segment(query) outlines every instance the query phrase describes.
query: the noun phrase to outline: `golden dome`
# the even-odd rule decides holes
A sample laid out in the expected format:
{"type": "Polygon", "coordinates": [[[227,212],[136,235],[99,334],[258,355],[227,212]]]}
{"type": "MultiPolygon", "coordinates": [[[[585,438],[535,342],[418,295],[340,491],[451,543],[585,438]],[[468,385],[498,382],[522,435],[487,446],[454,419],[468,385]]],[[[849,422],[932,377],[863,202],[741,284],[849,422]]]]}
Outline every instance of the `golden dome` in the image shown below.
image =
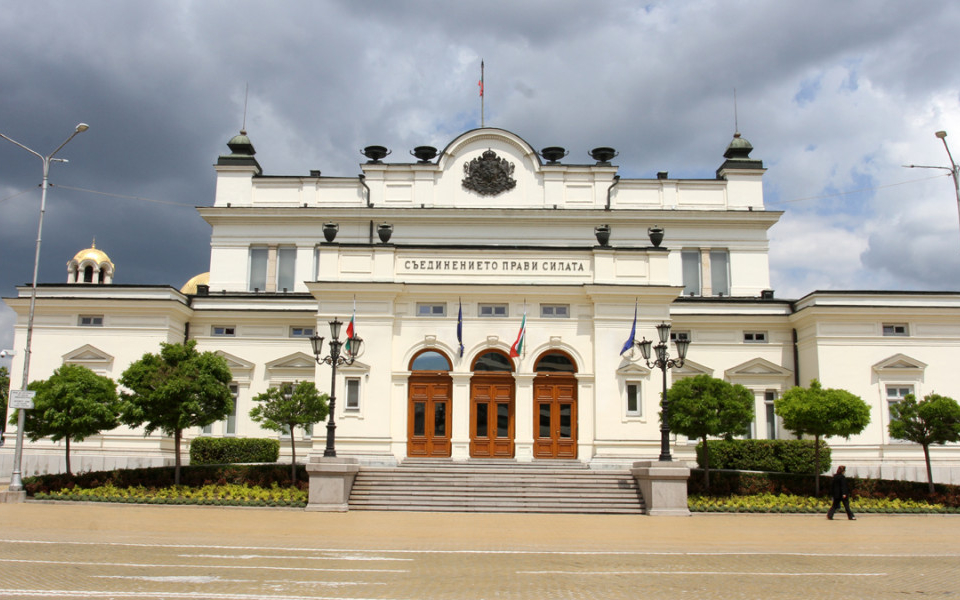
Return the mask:
{"type": "Polygon", "coordinates": [[[210,272],[205,272],[195,276],[186,282],[180,290],[181,293],[188,295],[195,295],[197,292],[197,285],[209,285],[210,272]]]}
{"type": "Polygon", "coordinates": [[[100,266],[105,264],[114,265],[107,254],[101,250],[96,248],[95,239],[94,240],[91,247],[80,251],[74,256],[73,261],[78,265],[86,261],[91,261],[100,266]]]}

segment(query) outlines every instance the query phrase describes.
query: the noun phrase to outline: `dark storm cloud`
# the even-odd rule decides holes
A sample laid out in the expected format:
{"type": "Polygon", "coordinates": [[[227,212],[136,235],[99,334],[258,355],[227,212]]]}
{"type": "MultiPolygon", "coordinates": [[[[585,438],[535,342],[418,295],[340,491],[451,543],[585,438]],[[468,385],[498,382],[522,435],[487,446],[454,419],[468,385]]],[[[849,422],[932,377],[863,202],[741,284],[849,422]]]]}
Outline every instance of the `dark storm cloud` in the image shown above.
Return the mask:
{"type": "MultiPolygon", "coordinates": [[[[209,228],[190,206],[211,204],[215,181],[212,165],[244,122],[245,86],[249,86],[245,124],[267,174],[357,174],[361,146],[387,144],[398,162],[417,144],[445,145],[462,131],[479,125],[479,61],[486,60],[486,124],[513,130],[537,148],[558,144],[571,150],[571,160],[587,162],[586,150],[599,145],[615,146],[623,175],[649,177],[664,169],[677,177],[712,177],[734,130],[733,89],[737,90],[740,129],[769,169],[765,182],[770,208],[788,211],[772,232],[771,261],[777,294],[789,296],[829,287],[958,288],[960,265],[952,190],[938,179],[893,188],[886,186],[924,175],[901,169],[903,163],[944,164],[945,156],[932,131],[951,130],[960,152],[960,72],[952,68],[960,9],[954,3],[850,2],[774,2],[596,3],[555,1],[460,3],[418,2],[41,2],[7,3],[0,25],[0,131],[45,154],[53,149],[82,121],[91,125],[61,152],[71,163],[53,165],[39,281],[65,282],[65,262],[95,238],[117,265],[117,283],[161,283],[176,286],[209,267],[209,228]],[[888,241],[899,231],[923,232],[909,253],[892,251],[888,241]],[[866,187],[873,188],[854,204],[844,196],[773,204],[866,187]],[[68,187],[178,203],[182,206],[92,194],[68,187]]],[[[8,296],[31,277],[39,197],[40,160],[0,139],[0,295],[8,296]]],[[[0,308],[0,347],[12,343],[12,310],[0,308]]]]}

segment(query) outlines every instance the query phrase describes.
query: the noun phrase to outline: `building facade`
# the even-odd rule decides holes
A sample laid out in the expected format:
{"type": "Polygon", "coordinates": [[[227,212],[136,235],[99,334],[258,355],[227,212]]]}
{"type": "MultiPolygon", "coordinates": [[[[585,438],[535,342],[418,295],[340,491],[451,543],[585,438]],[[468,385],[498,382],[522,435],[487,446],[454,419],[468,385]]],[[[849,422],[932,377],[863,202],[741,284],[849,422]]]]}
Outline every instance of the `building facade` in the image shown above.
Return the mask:
{"type": "MultiPolygon", "coordinates": [[[[110,259],[83,262],[84,250],[68,266],[68,283],[39,286],[31,376],[45,379],[62,363],[79,363],[116,379],[128,364],[165,343],[196,339],[199,348],[224,355],[234,375],[235,413],[227,420],[186,436],[273,436],[248,418],[253,396],[281,383],[308,380],[329,391],[330,367],[316,363],[309,337],[328,334],[327,321],[353,319],[365,349],[353,364],[337,369],[337,452],[370,463],[393,463],[406,457],[511,458],[520,461],[576,459],[599,469],[657,457],[660,445],[659,412],[661,372],[649,369],[636,348],[622,352],[636,318],[636,339],[656,339],[656,324],[670,322],[673,337],[692,341],[685,365],[668,374],[674,379],[703,373],[747,386],[756,397],[753,438],[789,437],[773,412],[773,401],[788,388],[816,379],[859,395],[871,405],[871,426],[851,439],[829,439],[835,458],[855,474],[924,479],[921,448],[888,438],[889,405],[908,393],[959,396],[960,293],[814,292],[798,300],[777,299],[770,288],[767,233],[782,215],[763,206],[763,162],[750,157],[752,146],[737,134],[727,148],[714,179],[621,179],[610,148],[595,148],[590,164],[565,163],[563,148],[536,150],[515,133],[484,127],[461,134],[442,150],[417,147],[415,163],[385,163],[386,148],[368,146],[360,177],[264,175],[245,131],[231,140],[216,166],[217,186],[213,205],[197,209],[212,228],[210,270],[193,278],[180,290],[165,286],[127,286],[114,283],[110,259]]],[[[172,440],[121,427],[74,445],[74,464],[85,470],[172,461],[172,440]]],[[[60,446],[38,442],[25,447],[24,474],[60,469],[60,446]]],[[[932,449],[937,480],[960,482],[960,448],[950,445],[932,449]]],[[[17,312],[16,350],[23,351],[30,288],[5,301],[17,312]]],[[[300,457],[325,445],[321,426],[297,434],[300,457]]],[[[672,440],[675,458],[692,461],[694,444],[681,436],[672,440]]],[[[9,443],[0,455],[8,471],[12,452],[9,443]]]]}

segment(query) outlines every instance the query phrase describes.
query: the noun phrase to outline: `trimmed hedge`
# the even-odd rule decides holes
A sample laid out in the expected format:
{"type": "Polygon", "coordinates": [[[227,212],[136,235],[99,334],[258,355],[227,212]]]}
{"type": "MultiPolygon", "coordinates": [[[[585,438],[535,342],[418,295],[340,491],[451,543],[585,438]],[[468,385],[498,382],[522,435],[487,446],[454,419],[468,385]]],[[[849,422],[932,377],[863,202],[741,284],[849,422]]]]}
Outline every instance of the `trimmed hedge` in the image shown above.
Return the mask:
{"type": "MultiPolygon", "coordinates": [[[[814,440],[781,440],[735,439],[733,440],[712,440],[708,443],[710,458],[710,468],[785,473],[812,474],[816,470],[814,440]]],[[[831,471],[831,449],[822,439],[820,445],[820,459],[821,473],[831,471]]],[[[697,447],[697,462],[699,467],[704,468],[702,441],[697,447]]]]}
{"type": "MultiPolygon", "coordinates": [[[[702,469],[694,469],[687,486],[689,495],[702,495],[715,497],[732,496],[748,496],[762,494],[783,494],[808,497],[814,497],[815,483],[813,475],[722,470],[715,471],[711,468],[710,490],[703,487],[702,469]]],[[[927,483],[900,480],[866,479],[847,477],[852,498],[892,499],[922,501],[952,507],[960,507],[960,485],[936,484],[934,494],[929,493],[927,483]]],[[[820,497],[829,497],[831,476],[821,476],[820,497]]]]}
{"type": "Polygon", "coordinates": [[[190,447],[190,461],[192,465],[219,465],[243,463],[276,463],[279,457],[279,443],[278,439],[262,438],[225,438],[199,437],[192,440],[190,447]]]}
{"type": "MultiPolygon", "coordinates": [[[[65,488],[93,488],[106,485],[122,488],[142,486],[146,488],[158,488],[174,486],[174,466],[80,473],[70,476],[64,473],[43,475],[24,478],[24,488],[30,497],[39,492],[57,492],[65,488]]],[[[182,466],[181,471],[181,486],[200,487],[207,485],[245,485],[269,488],[275,483],[282,486],[290,486],[290,465],[267,464],[263,465],[250,465],[182,466]]],[[[297,489],[308,490],[309,482],[304,464],[297,464],[297,489]]]]}

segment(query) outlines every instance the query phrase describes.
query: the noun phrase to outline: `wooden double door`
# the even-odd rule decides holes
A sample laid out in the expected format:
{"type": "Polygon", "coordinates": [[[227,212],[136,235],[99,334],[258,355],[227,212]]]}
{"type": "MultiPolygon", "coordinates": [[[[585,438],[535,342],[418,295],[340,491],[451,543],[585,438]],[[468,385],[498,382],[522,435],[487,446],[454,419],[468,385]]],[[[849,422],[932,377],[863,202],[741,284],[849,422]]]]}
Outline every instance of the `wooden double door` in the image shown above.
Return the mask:
{"type": "Polygon", "coordinates": [[[450,376],[445,374],[439,375],[413,374],[409,381],[408,445],[407,456],[430,457],[451,457],[452,380],[450,376]]]}
{"type": "Polygon", "coordinates": [[[566,374],[552,375],[540,374],[534,380],[534,458],[577,458],[577,381],[575,377],[566,374]]]}
{"type": "Polygon", "coordinates": [[[494,375],[478,374],[471,379],[470,456],[480,458],[510,458],[514,457],[515,419],[515,387],[512,375],[494,375]]]}

